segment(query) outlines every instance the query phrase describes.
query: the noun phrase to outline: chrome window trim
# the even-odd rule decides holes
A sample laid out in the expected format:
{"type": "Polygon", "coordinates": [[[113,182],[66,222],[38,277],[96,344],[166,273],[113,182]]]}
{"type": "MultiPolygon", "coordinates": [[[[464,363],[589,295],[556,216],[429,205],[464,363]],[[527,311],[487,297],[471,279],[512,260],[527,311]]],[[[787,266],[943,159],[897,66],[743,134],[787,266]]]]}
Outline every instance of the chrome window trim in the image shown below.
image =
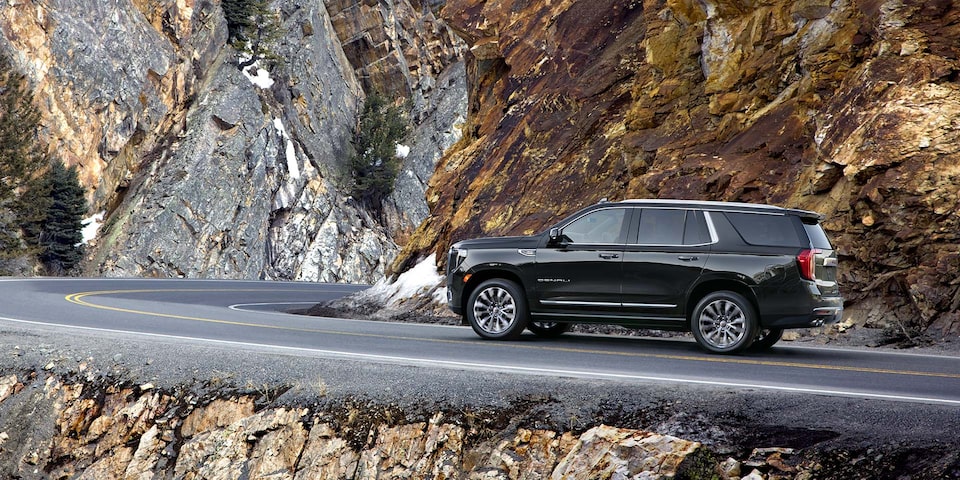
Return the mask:
{"type": "Polygon", "coordinates": [[[708,228],[711,240],[711,244],[715,244],[719,242],[719,237],[716,230],[710,211],[703,211],[708,228]]]}

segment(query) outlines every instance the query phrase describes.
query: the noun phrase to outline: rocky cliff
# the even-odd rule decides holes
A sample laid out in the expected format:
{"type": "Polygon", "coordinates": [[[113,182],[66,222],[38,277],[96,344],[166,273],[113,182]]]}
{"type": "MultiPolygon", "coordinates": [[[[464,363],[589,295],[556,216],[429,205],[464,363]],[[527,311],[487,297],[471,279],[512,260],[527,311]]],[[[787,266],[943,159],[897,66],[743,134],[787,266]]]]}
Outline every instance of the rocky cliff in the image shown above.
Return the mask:
{"type": "Polygon", "coordinates": [[[465,113],[465,86],[456,76],[462,45],[426,5],[400,1],[374,5],[351,1],[323,2],[308,0],[278,0],[272,4],[280,19],[281,38],[269,48],[277,59],[266,84],[255,85],[238,69],[238,55],[227,43],[227,24],[218,1],[181,0],[100,2],[15,0],[0,5],[0,47],[30,77],[43,118],[43,139],[68,163],[78,165],[95,211],[106,211],[105,225],[92,248],[87,273],[117,276],[260,278],[370,282],[380,277],[397,250],[395,240],[408,233],[425,214],[422,184],[408,180],[427,178],[444,147],[455,140],[455,124],[465,113]],[[410,103],[416,140],[392,204],[392,215],[375,218],[347,197],[345,166],[358,110],[366,91],[373,88],[410,103]]]}
{"type": "Polygon", "coordinates": [[[443,250],[453,241],[473,236],[533,233],[574,210],[603,198],[685,198],[763,202],[815,210],[826,214],[825,226],[840,252],[842,280],[852,315],[861,322],[884,325],[900,321],[903,330],[960,333],[960,123],[960,6],[951,1],[877,0],[712,0],[578,1],[450,0],[442,15],[470,46],[467,67],[471,98],[465,138],[441,160],[427,194],[432,214],[410,241],[396,268],[435,251],[443,259],[443,250]]]}

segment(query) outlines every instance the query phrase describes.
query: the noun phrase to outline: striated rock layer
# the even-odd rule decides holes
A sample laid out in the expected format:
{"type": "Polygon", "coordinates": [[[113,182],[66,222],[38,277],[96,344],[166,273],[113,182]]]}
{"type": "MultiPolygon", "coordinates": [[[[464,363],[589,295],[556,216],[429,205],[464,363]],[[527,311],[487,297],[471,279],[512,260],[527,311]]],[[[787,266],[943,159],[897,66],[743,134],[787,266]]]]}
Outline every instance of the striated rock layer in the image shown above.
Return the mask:
{"type": "Polygon", "coordinates": [[[841,278],[851,315],[861,322],[884,325],[898,320],[907,332],[960,333],[960,63],[960,6],[950,1],[887,0],[791,1],[683,0],[526,2],[517,0],[450,0],[442,15],[470,45],[468,68],[470,99],[466,138],[442,159],[427,193],[432,215],[414,235],[394,269],[399,269],[434,251],[440,259],[450,242],[474,236],[533,233],[574,210],[603,198],[682,198],[758,202],[816,210],[826,215],[825,226],[841,255],[841,278]]]}
{"type": "Polygon", "coordinates": [[[143,479],[160,478],[215,479],[365,479],[390,478],[506,479],[564,478],[569,479],[619,478],[673,478],[680,472],[713,473],[713,457],[701,444],[666,435],[600,425],[580,433],[520,429],[510,432],[478,432],[438,413],[427,421],[396,424],[365,419],[371,413],[354,410],[342,417],[298,407],[256,408],[256,398],[245,394],[201,400],[191,393],[157,392],[151,385],[98,387],[82,383],[63,383],[57,377],[40,378],[0,377],[0,471],[7,478],[88,478],[143,479]]]}
{"type": "Polygon", "coordinates": [[[227,45],[227,24],[219,1],[178,0],[89,2],[73,0],[14,0],[0,4],[0,47],[31,80],[43,119],[41,136],[61,158],[78,167],[95,211],[107,211],[104,228],[92,248],[86,273],[117,276],[252,278],[371,282],[380,277],[398,250],[395,241],[408,234],[425,214],[422,182],[405,182],[391,202],[394,214],[376,219],[347,197],[349,144],[366,90],[377,89],[413,104],[416,138],[422,138],[405,168],[407,179],[428,177],[459,117],[465,116],[465,85],[445,80],[462,70],[462,44],[430,10],[404,0],[373,7],[358,1],[329,2],[335,13],[316,0],[279,0],[271,4],[281,20],[281,37],[270,49],[277,59],[271,69],[272,87],[256,86],[237,69],[237,53],[227,45]],[[356,38],[387,38],[366,46],[356,38]],[[371,52],[391,61],[369,63],[371,52]],[[362,25],[361,34],[350,34],[350,25],[362,25]]]}

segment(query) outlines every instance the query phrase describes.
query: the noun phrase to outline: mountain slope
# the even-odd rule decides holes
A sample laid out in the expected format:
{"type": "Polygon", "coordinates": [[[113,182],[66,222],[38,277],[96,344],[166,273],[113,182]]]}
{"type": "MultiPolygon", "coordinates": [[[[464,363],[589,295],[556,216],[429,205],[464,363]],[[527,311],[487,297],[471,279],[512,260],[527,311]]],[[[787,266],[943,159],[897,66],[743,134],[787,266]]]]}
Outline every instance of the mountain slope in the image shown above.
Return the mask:
{"type": "Polygon", "coordinates": [[[441,161],[427,193],[432,215],[418,230],[395,265],[396,270],[433,251],[442,259],[449,243],[472,236],[533,233],[574,210],[603,198],[689,198],[765,202],[820,211],[841,255],[842,281],[856,317],[874,325],[899,320],[905,330],[955,334],[960,330],[960,198],[960,123],[960,62],[960,8],[951,1],[701,1],[686,0],[525,2],[517,0],[453,0],[444,8],[443,17],[469,43],[468,72],[471,100],[466,138],[441,161]]]}

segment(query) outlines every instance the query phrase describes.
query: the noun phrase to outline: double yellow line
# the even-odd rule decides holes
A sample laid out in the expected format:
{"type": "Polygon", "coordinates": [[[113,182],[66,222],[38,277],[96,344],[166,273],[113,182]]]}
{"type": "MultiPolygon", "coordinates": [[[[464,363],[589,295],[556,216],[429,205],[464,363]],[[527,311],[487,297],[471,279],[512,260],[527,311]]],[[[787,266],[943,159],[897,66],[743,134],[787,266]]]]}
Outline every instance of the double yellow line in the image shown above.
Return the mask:
{"type": "MultiPolygon", "coordinates": [[[[146,293],[167,293],[174,292],[191,293],[264,292],[268,290],[262,289],[142,289],[140,290],[114,290],[74,293],[66,296],[65,300],[71,303],[91,308],[139,315],[218,324],[308,333],[374,338],[383,339],[466,345],[477,345],[475,341],[436,339],[391,335],[293,327],[245,322],[153,312],[101,305],[89,302],[86,298],[99,296],[146,293]]],[[[593,354],[640,358],[650,358],[712,363],[784,367],[803,369],[928,377],[955,379],[960,379],[960,373],[950,373],[915,371],[852,366],[813,364],[796,362],[775,361],[733,357],[681,355],[635,352],[607,351],[584,348],[532,345],[515,342],[504,342],[497,345],[510,348],[571,353],[593,354]]]]}

